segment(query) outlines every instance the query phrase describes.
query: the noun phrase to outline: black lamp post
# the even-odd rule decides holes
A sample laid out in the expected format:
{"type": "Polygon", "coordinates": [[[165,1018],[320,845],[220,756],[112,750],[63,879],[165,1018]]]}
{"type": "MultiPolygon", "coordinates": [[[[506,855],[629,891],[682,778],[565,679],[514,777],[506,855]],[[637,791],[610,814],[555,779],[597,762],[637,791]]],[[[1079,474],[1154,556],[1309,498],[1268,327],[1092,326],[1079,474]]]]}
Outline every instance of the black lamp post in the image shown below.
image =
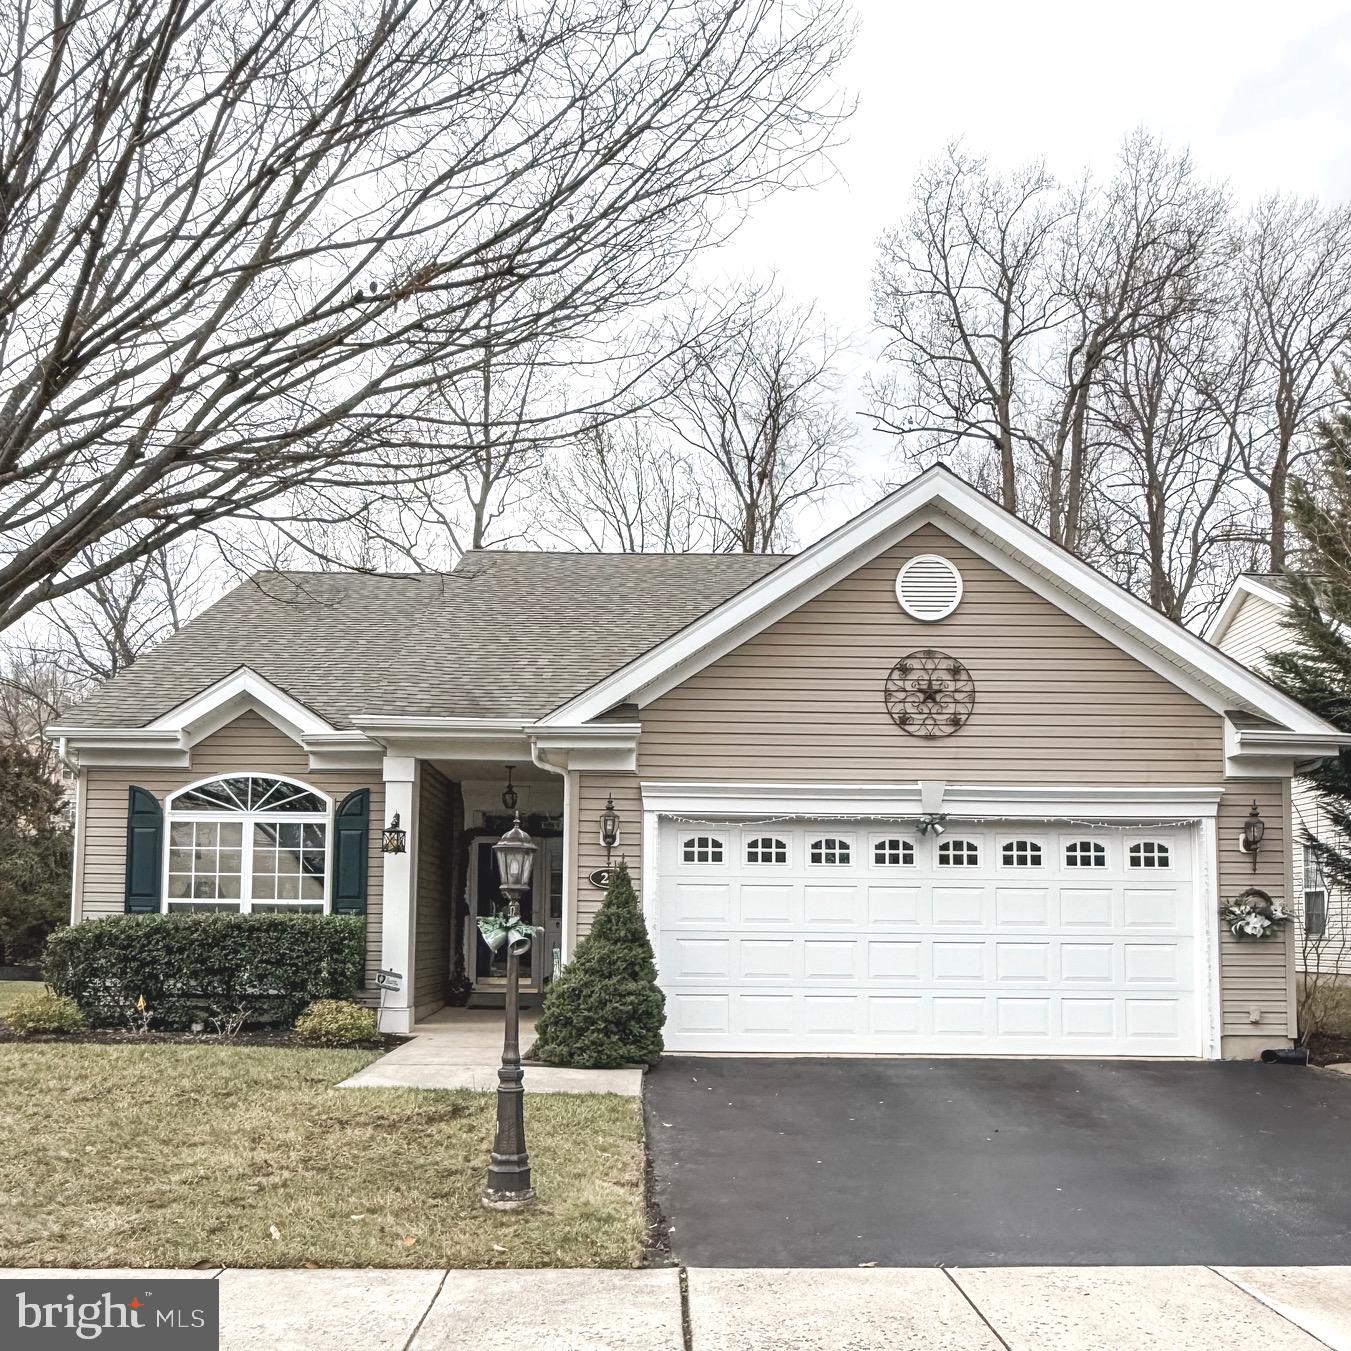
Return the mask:
{"type": "MultiPolygon", "coordinates": [[[[486,1207],[510,1211],[529,1205],[535,1198],[525,1137],[523,1106],[523,1076],[519,1044],[519,961],[530,949],[531,939],[526,933],[509,929],[505,935],[507,970],[504,1046],[498,1077],[496,1134],[482,1200],[486,1207]]],[[[507,923],[520,917],[520,899],[529,889],[537,847],[522,827],[517,813],[513,825],[493,848],[497,860],[500,889],[507,901],[507,923]]]]}

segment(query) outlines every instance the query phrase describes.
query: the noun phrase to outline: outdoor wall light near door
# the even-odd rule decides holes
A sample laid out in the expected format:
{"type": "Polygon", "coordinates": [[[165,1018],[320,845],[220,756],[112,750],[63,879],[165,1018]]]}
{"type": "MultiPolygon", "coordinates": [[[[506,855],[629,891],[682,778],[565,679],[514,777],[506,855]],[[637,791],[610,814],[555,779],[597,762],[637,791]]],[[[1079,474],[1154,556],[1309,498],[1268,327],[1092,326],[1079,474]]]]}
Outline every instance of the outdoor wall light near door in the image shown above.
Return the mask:
{"type": "Polygon", "coordinates": [[[1255,873],[1257,868],[1258,856],[1265,832],[1265,824],[1261,818],[1257,802],[1255,800],[1245,821],[1239,841],[1239,847],[1241,851],[1252,855],[1252,868],[1255,873]]]}
{"type": "Polygon", "coordinates": [[[612,793],[607,795],[607,803],[599,818],[601,844],[606,849],[607,863],[611,852],[618,842],[620,827],[620,816],[614,805],[612,793]]]}
{"type": "Polygon", "coordinates": [[[397,855],[406,853],[407,832],[400,827],[400,813],[395,812],[388,826],[384,831],[382,837],[382,851],[385,854],[397,855]]]}

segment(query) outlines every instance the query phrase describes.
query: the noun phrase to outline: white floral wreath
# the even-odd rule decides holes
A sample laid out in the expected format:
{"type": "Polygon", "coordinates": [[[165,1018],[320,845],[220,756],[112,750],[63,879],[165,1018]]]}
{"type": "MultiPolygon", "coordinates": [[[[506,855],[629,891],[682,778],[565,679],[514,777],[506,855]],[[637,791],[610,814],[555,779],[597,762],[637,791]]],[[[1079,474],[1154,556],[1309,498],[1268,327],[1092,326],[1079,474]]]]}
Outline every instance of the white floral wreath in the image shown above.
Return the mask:
{"type": "Polygon", "coordinates": [[[1222,908],[1223,919],[1235,937],[1241,939],[1248,937],[1263,939],[1271,936],[1291,921],[1292,915],[1278,902],[1273,901],[1269,894],[1258,888],[1249,888],[1222,908]]]}

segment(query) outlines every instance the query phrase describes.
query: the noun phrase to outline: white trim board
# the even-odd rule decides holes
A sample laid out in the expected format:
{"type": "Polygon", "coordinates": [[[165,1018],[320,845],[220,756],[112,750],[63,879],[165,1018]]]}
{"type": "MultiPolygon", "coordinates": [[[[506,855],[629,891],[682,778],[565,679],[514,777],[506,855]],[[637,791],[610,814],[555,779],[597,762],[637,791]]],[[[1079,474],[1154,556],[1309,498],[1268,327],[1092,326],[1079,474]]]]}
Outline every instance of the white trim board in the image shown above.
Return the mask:
{"type": "MultiPolygon", "coordinates": [[[[1214,819],[1225,788],[1221,785],[1162,787],[1127,785],[970,785],[943,784],[940,811],[954,817],[1017,820],[1084,818],[1129,824],[1135,822],[1214,819]]],[[[919,782],[895,784],[641,782],[644,811],[668,815],[766,816],[778,814],[816,818],[841,817],[913,817],[934,808],[924,801],[924,786],[919,782]]]]}
{"type": "Polygon", "coordinates": [[[918,527],[920,515],[949,529],[953,524],[983,538],[994,549],[1000,567],[1022,566],[1027,585],[1064,610],[1072,603],[1098,616],[1094,627],[1127,651],[1150,650],[1168,678],[1192,691],[1216,712],[1245,707],[1290,729],[1318,735],[1336,730],[1237,662],[1101,576],[1095,570],[986,498],[943,466],[934,466],[801,554],[789,560],[718,607],[541,720],[539,727],[589,721],[622,701],[646,702],[743,642],[918,527]]]}
{"type": "Polygon", "coordinates": [[[191,748],[244,713],[254,711],[288,737],[304,747],[307,738],[346,736],[350,751],[350,734],[343,734],[301,702],[249,668],[243,665],[145,726],[129,728],[90,728],[57,724],[46,729],[45,736],[60,741],[62,758],[72,749],[84,766],[134,766],[187,767],[191,748]]]}

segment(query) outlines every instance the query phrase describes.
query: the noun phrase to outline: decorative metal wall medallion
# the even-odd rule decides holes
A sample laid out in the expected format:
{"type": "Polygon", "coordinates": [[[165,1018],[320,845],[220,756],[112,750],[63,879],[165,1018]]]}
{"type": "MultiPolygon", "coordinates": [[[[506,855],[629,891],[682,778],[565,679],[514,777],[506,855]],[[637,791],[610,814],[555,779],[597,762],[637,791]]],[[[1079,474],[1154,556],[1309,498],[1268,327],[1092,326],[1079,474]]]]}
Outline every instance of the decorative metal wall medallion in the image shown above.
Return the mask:
{"type": "Polygon", "coordinates": [[[897,662],[887,678],[884,694],[887,711],[897,726],[910,735],[930,739],[952,735],[964,725],[974,709],[975,689],[973,678],[963,663],[948,654],[932,649],[921,649],[908,654],[897,662]]]}

